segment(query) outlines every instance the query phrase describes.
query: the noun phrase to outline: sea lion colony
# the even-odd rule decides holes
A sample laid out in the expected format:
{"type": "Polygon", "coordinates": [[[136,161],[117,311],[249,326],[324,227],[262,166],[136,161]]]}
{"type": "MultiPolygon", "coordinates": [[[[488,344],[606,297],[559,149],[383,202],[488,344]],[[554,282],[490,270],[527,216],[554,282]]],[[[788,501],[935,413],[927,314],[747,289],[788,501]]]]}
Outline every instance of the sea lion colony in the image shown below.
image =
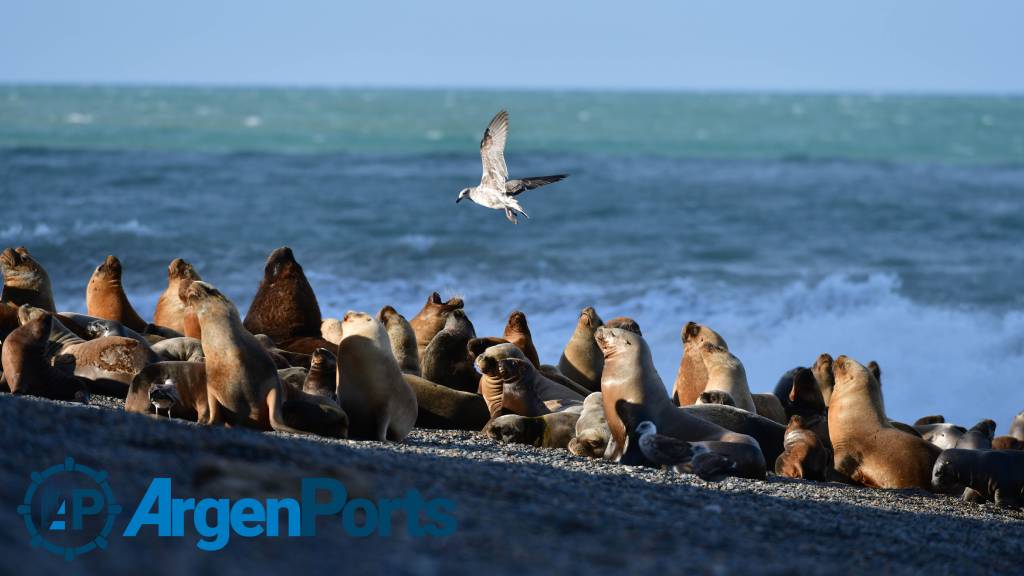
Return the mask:
{"type": "Polygon", "coordinates": [[[122,284],[122,263],[110,255],[96,269],[86,288],[87,315],[56,311],[48,273],[23,247],[0,253],[4,284],[0,302],[0,391],[82,402],[97,394],[125,399],[126,411],[220,425],[379,441],[402,441],[414,427],[478,431],[500,442],[515,442],[633,465],[661,467],[715,481],[730,475],[763,480],[768,472],[808,480],[843,482],[877,488],[918,488],[1018,508],[1024,499],[1024,411],[1013,420],[1006,435],[995,436],[996,423],[986,419],[969,428],[946,422],[942,415],[926,416],[910,425],[886,418],[878,365],[823,353],[810,365],[785,372],[771,393],[751,393],[742,363],[715,330],[692,321],[681,330],[683,354],[670,398],[637,322],[627,317],[604,322],[593,308],[584,308],[556,366],[541,363],[524,312],[512,311],[502,337],[477,335],[461,298],[446,300],[434,292],[410,321],[388,304],[375,314],[349,311],[340,318],[323,318],[312,288],[289,247],[271,252],[256,295],[244,320],[233,303],[180,258],[169,263],[167,289],[160,297],[153,323],[145,322],[132,307],[122,284]]]}

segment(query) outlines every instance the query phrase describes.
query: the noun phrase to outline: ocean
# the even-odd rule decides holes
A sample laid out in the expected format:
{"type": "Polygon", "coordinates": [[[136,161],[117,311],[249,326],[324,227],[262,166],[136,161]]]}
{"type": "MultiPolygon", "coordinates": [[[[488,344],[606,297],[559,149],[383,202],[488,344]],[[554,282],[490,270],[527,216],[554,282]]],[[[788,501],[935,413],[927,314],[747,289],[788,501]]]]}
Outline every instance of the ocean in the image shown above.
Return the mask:
{"type": "Polygon", "coordinates": [[[510,310],[526,311],[543,362],[556,363],[583,306],[593,305],[604,319],[626,314],[639,321],[666,386],[671,387],[682,350],[678,331],[691,319],[721,332],[745,366],[752,391],[770,391],[782,373],[825,352],[880,362],[888,416],[909,422],[932,413],[966,426],[991,416],[1002,434],[1024,404],[1024,97],[666,93],[504,92],[224,88],[0,86],[0,246],[25,245],[50,272],[59,308],[84,311],[84,289],[94,267],[109,253],[123,260],[126,290],[139,313],[149,318],[166,283],[166,265],[175,257],[185,258],[245,312],[261,278],[265,258],[276,246],[292,246],[317,294],[325,318],[390,304],[411,318],[431,291],[462,295],[479,335],[499,335],[510,310]],[[504,107],[511,115],[507,160],[512,177],[568,173],[568,180],[521,196],[530,218],[513,227],[500,213],[455,200],[459,190],[480,181],[478,142],[490,117],[504,107]]]}

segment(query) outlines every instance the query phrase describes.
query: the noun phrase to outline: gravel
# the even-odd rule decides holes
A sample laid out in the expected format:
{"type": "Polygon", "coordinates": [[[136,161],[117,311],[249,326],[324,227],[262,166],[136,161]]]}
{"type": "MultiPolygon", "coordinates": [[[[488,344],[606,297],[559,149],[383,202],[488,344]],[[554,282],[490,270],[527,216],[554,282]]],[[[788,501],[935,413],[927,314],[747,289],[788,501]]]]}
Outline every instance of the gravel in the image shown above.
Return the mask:
{"type": "Polygon", "coordinates": [[[5,444],[0,460],[0,552],[5,560],[0,573],[44,573],[249,574],[318,571],[397,574],[648,573],[837,573],[1021,574],[1024,569],[1024,513],[916,491],[871,490],[838,484],[805,482],[771,476],[768,481],[731,479],[715,484],[665,471],[633,468],[571,455],[567,451],[498,444],[474,432],[415,430],[404,443],[354,442],[212,427],[125,413],[117,401],[103,400],[91,407],[2,394],[0,404],[5,444]],[[392,536],[351,537],[332,519],[321,521],[316,538],[236,537],[220,552],[200,552],[190,523],[184,537],[157,538],[150,527],[134,539],[119,535],[153,476],[171,477],[175,497],[293,496],[300,477],[328,475],[342,478],[353,497],[398,498],[415,488],[426,498],[446,498],[455,502],[458,528],[451,537],[413,537],[398,526],[392,536]],[[67,457],[108,472],[113,493],[126,510],[118,519],[108,548],[68,561],[30,546],[25,525],[14,512],[29,484],[29,474],[61,462],[67,457]]]}

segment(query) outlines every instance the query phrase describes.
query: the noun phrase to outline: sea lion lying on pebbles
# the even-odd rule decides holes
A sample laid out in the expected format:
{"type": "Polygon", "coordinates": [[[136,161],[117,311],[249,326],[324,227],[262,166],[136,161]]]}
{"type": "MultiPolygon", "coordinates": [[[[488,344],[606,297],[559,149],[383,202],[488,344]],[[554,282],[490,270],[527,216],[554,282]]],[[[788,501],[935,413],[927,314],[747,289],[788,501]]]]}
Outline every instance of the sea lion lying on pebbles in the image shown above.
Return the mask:
{"type": "Polygon", "coordinates": [[[541,365],[538,354],[533,342],[532,336],[525,313],[517,310],[512,312],[509,316],[503,334],[503,338],[509,342],[515,345],[522,350],[527,359],[537,368],[541,365]]]}
{"type": "Polygon", "coordinates": [[[128,299],[122,284],[122,264],[115,256],[109,255],[94,271],[86,289],[86,299],[87,315],[99,318],[116,321],[133,330],[140,333],[145,330],[147,323],[139,316],[130,303],[128,299]]]}
{"type": "Polygon", "coordinates": [[[931,479],[933,487],[937,492],[948,493],[958,493],[963,490],[965,499],[976,498],[994,502],[1001,507],[1019,509],[1024,502],[1024,452],[1013,450],[980,450],[950,449],[942,452],[935,462],[931,479]]]}
{"type": "Polygon", "coordinates": [[[429,381],[444,385],[454,389],[469,392],[477,392],[480,375],[474,370],[468,349],[469,342],[476,337],[475,329],[463,310],[454,308],[446,316],[444,328],[437,332],[423,353],[421,365],[422,377],[429,381]]]}
{"type": "Polygon", "coordinates": [[[694,322],[688,322],[683,328],[680,335],[684,349],[673,390],[673,400],[675,404],[682,406],[694,404],[699,396],[705,389],[708,377],[704,362],[700,352],[701,347],[707,342],[728,350],[728,346],[724,338],[711,329],[694,322]]]}
{"type": "Polygon", "coordinates": [[[421,369],[419,353],[415,334],[410,323],[391,306],[385,306],[378,313],[377,318],[384,326],[389,338],[392,351],[402,372],[406,374],[421,375],[421,369]]]}
{"type": "Polygon", "coordinates": [[[535,369],[518,347],[509,342],[488,348],[474,360],[476,368],[482,374],[479,386],[480,393],[487,404],[493,418],[511,409],[503,405],[507,378],[513,390],[518,390],[520,381],[524,381],[537,396],[538,400],[548,410],[556,411],[572,406],[581,405],[584,397],[576,392],[549,379],[535,369]],[[499,363],[505,359],[523,360],[523,364],[506,364],[504,374],[499,363]]]}
{"type": "Polygon", "coordinates": [[[0,360],[3,370],[3,374],[10,391],[15,394],[24,394],[59,400],[68,400],[87,403],[89,396],[88,387],[84,379],[51,365],[47,352],[52,327],[56,322],[51,314],[45,312],[26,322],[10,333],[3,343],[0,360]]]}
{"type": "Polygon", "coordinates": [[[604,359],[600,350],[594,341],[595,330],[604,324],[593,307],[586,307],[581,311],[574,331],[561,356],[557,366],[560,372],[573,381],[581,385],[591,392],[600,391],[601,377],[604,359]]]}
{"type": "Polygon", "coordinates": [[[776,459],[783,451],[784,438],[786,427],[774,421],[764,417],[736,407],[717,404],[697,404],[679,408],[687,414],[696,416],[732,432],[748,436],[757,441],[766,462],[774,463],[776,459]]]}
{"type": "Polygon", "coordinates": [[[25,246],[16,248],[6,248],[0,255],[0,271],[3,275],[3,288],[0,294],[0,303],[8,303],[18,307],[26,304],[50,312],[56,312],[49,276],[46,271],[29,253],[25,246]]]}
{"type": "Polygon", "coordinates": [[[203,423],[207,423],[209,406],[206,390],[206,373],[205,364],[201,362],[167,361],[149,365],[136,375],[130,387],[125,403],[125,410],[129,412],[148,413],[203,423]]]}
{"type": "Polygon", "coordinates": [[[403,374],[403,378],[412,388],[416,397],[418,411],[415,426],[419,428],[438,429],[449,429],[479,431],[486,425],[490,418],[487,405],[482,396],[478,394],[459,391],[431,382],[412,374],[403,374]]]}
{"type": "Polygon", "coordinates": [[[433,339],[445,326],[448,314],[454,310],[462,309],[464,305],[462,298],[455,297],[443,302],[438,292],[433,292],[428,298],[423,307],[410,321],[416,337],[418,350],[421,359],[427,347],[433,339]]]}
{"type": "Polygon", "coordinates": [[[817,434],[805,425],[803,418],[799,415],[794,414],[791,418],[785,432],[784,441],[784,453],[778,456],[775,462],[774,467],[776,474],[787,477],[823,481],[827,479],[831,465],[831,460],[828,449],[821,441],[817,434]]]}
{"type": "Polygon", "coordinates": [[[544,448],[566,448],[575,434],[575,426],[579,418],[582,407],[576,407],[565,411],[550,413],[534,417],[527,417],[511,414],[500,416],[490,421],[483,431],[489,438],[499,442],[524,444],[544,448]]]}
{"type": "Polygon", "coordinates": [[[188,283],[202,279],[192,265],[180,258],[176,258],[168,265],[168,285],[158,299],[153,319],[153,324],[166,327],[184,335],[184,319],[187,307],[180,297],[180,287],[183,282],[188,283]]]}
{"type": "Polygon", "coordinates": [[[594,392],[584,399],[582,411],[575,427],[575,435],[570,441],[566,448],[574,455],[592,458],[600,458],[604,455],[609,443],[611,433],[606,420],[604,412],[603,400],[601,392],[594,392]]]}

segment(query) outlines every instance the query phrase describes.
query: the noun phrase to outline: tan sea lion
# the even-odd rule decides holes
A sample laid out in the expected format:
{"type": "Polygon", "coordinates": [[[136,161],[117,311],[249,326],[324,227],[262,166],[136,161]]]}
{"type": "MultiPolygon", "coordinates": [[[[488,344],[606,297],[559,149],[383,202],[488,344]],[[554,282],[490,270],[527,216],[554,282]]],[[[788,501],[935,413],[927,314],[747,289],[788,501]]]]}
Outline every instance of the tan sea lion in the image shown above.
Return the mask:
{"type": "Polygon", "coordinates": [[[487,405],[479,394],[458,391],[426,380],[413,374],[403,374],[405,381],[413,388],[417,401],[418,412],[415,425],[417,428],[438,429],[449,429],[478,431],[482,429],[490,419],[487,405]]]}
{"type": "Polygon", "coordinates": [[[326,397],[337,401],[337,360],[335,354],[325,348],[317,348],[312,355],[309,369],[302,386],[302,390],[308,394],[326,397]]]}
{"type": "Polygon", "coordinates": [[[280,247],[271,253],[266,262],[264,275],[242,325],[253,334],[266,334],[283,350],[310,355],[317,347],[334,348],[321,335],[321,311],[312,288],[289,247],[280,247]]]}
{"type": "Polygon", "coordinates": [[[1011,436],[1006,435],[995,437],[992,441],[992,450],[1024,450],[1024,442],[1023,442],[1011,436]]]}
{"type": "Polygon", "coordinates": [[[88,315],[119,322],[127,327],[140,333],[144,331],[147,323],[137,314],[127,298],[122,282],[122,264],[114,255],[109,255],[94,271],[86,289],[86,305],[88,315]]]}
{"type": "Polygon", "coordinates": [[[931,489],[931,471],[940,450],[929,442],[893,428],[886,417],[880,385],[866,367],[845,356],[841,356],[832,364],[835,382],[831,397],[828,416],[829,432],[834,452],[835,470],[856,482],[870,487],[883,488],[912,488],[931,489]]]}
{"type": "Polygon", "coordinates": [[[416,337],[418,349],[421,359],[427,347],[433,339],[445,326],[448,314],[453,310],[462,309],[464,305],[462,298],[454,297],[443,303],[438,292],[433,292],[428,298],[424,306],[410,321],[416,337]]]}
{"type": "Polygon", "coordinates": [[[1024,442],[1024,411],[1020,411],[1013,419],[1009,428],[1009,435],[1023,442],[1024,442]]]}
{"type": "Polygon", "coordinates": [[[6,248],[0,255],[0,269],[3,275],[3,288],[0,294],[0,303],[9,303],[15,306],[29,305],[50,312],[56,312],[49,276],[46,271],[38,262],[34,260],[25,247],[6,248]]]}
{"type": "Polygon", "coordinates": [[[509,316],[503,334],[504,339],[520,348],[528,360],[529,360],[537,367],[541,366],[538,354],[533,342],[532,336],[525,313],[515,310],[509,316]]]}
{"type": "Polygon", "coordinates": [[[186,289],[185,302],[195,313],[204,336],[202,343],[205,359],[209,413],[207,422],[212,425],[244,426],[259,429],[303,433],[284,422],[282,411],[284,392],[272,359],[251,333],[244,328],[239,314],[235,305],[209,283],[193,280],[186,289]]]}
{"type": "MultiPolygon", "coordinates": [[[[654,366],[649,347],[642,336],[622,329],[601,327],[596,330],[595,339],[605,357],[601,385],[605,413],[616,449],[608,455],[616,460],[625,446],[627,430],[622,414],[628,414],[632,427],[643,421],[652,421],[660,434],[704,446],[710,451],[727,457],[736,463],[731,473],[738,476],[765,479],[766,465],[760,446],[752,437],[732,432],[699,417],[688,414],[671,402],[664,385],[654,366]]],[[[728,408],[714,405],[707,405],[698,408],[728,408]]]]}
{"type": "Polygon", "coordinates": [[[463,310],[455,309],[446,314],[445,328],[438,332],[422,354],[421,363],[422,377],[430,381],[458,390],[469,392],[477,392],[480,375],[474,370],[468,347],[469,342],[475,338],[475,329],[463,310]]]}
{"type": "Polygon", "coordinates": [[[575,428],[575,435],[567,445],[567,449],[574,455],[592,458],[602,458],[605,453],[609,443],[611,433],[605,417],[602,392],[593,392],[584,399],[583,408],[575,428]]]}
{"type": "Polygon", "coordinates": [[[529,387],[548,411],[557,412],[572,407],[582,406],[584,397],[546,378],[527,360],[511,357],[498,360],[498,372],[503,382],[504,396],[506,400],[510,392],[510,387],[513,391],[529,387]]]}
{"type": "Polygon", "coordinates": [[[747,382],[745,370],[739,359],[726,348],[706,341],[699,349],[700,355],[704,363],[707,379],[704,390],[719,390],[727,392],[733,397],[736,407],[756,414],[756,409],[747,382]]]}
{"type": "Polygon", "coordinates": [[[641,336],[642,334],[639,324],[633,319],[629,317],[621,316],[608,320],[604,325],[610,328],[621,328],[635,333],[641,336]]]}
{"type": "Polygon", "coordinates": [[[185,305],[182,322],[183,322],[183,336],[193,338],[200,340],[202,339],[201,327],[195,310],[190,306],[186,297],[187,290],[193,281],[188,278],[183,278],[179,284],[179,298],[185,305]]]}
{"type": "Polygon", "coordinates": [[[784,408],[777,397],[773,394],[761,393],[750,394],[756,408],[756,413],[780,424],[786,425],[786,414],[784,408]]]}
{"type": "Polygon", "coordinates": [[[206,375],[205,364],[201,362],[167,361],[149,365],[136,375],[130,387],[125,403],[125,410],[129,412],[154,414],[161,416],[205,423],[208,418],[209,405],[206,390],[206,375]]]}
{"type": "Polygon", "coordinates": [[[499,362],[506,359],[526,360],[530,364],[521,349],[510,343],[503,343],[486,349],[474,362],[476,369],[480,372],[479,391],[486,402],[491,416],[495,417],[504,413],[503,398],[505,391],[505,376],[512,378],[527,378],[543,404],[550,403],[551,409],[562,409],[581,402],[584,397],[575,391],[547,378],[531,366],[518,366],[514,377],[511,372],[505,375],[500,372],[499,362]]]}
{"type": "Polygon", "coordinates": [[[707,373],[699,348],[706,343],[714,344],[728,350],[728,346],[724,339],[712,329],[693,322],[688,322],[681,331],[681,338],[684,349],[674,385],[673,394],[673,401],[678,405],[682,406],[694,404],[699,396],[704,390],[707,382],[707,373]]]}
{"type": "Polygon", "coordinates": [[[823,445],[819,437],[806,426],[801,416],[794,414],[791,418],[786,430],[784,441],[784,453],[777,458],[774,465],[776,474],[787,477],[821,481],[826,480],[830,464],[828,449],[823,445]]]}
{"type": "Polygon", "coordinates": [[[391,306],[385,306],[378,313],[378,319],[384,326],[389,338],[392,351],[403,373],[421,376],[420,360],[415,333],[407,320],[391,306]]]}
{"type": "Polygon", "coordinates": [[[153,319],[153,324],[166,327],[184,334],[184,320],[187,307],[180,297],[180,287],[183,282],[189,282],[202,279],[191,264],[177,257],[168,265],[168,283],[165,290],[158,299],[153,319]]]}
{"type": "Polygon", "coordinates": [[[566,448],[574,436],[576,424],[580,416],[580,407],[575,409],[545,414],[541,416],[531,417],[525,417],[513,414],[503,415],[490,421],[483,431],[488,437],[498,442],[523,444],[543,448],[566,448]]]}
{"type": "Polygon", "coordinates": [[[595,330],[604,324],[593,307],[586,307],[581,312],[572,336],[566,345],[558,364],[559,371],[573,381],[583,386],[592,392],[600,390],[601,376],[604,358],[594,339],[595,330]]]}
{"type": "Polygon", "coordinates": [[[811,368],[813,374],[821,392],[826,407],[830,405],[830,401],[835,382],[835,378],[833,370],[834,361],[831,355],[827,353],[822,353],[817,358],[811,368]]]}
{"type": "Polygon", "coordinates": [[[343,336],[343,325],[342,321],[336,318],[324,318],[321,324],[321,332],[322,338],[330,342],[336,346],[339,344],[343,336]]]}
{"type": "Polygon", "coordinates": [[[44,313],[26,322],[10,333],[3,343],[0,362],[7,385],[12,393],[30,395],[59,400],[68,400],[87,403],[89,396],[88,389],[84,379],[52,366],[47,355],[48,344],[52,327],[56,322],[49,313],[44,313]]]}
{"type": "Polygon", "coordinates": [[[1000,507],[1017,509],[1024,505],[1024,452],[1013,450],[986,450],[950,449],[942,452],[936,459],[931,476],[931,484],[937,492],[948,493],[963,493],[966,500],[969,495],[993,502],[1000,507]]]}
{"type": "Polygon", "coordinates": [[[390,342],[383,325],[373,317],[363,313],[350,311],[344,316],[343,338],[338,350],[338,364],[339,368],[338,389],[339,402],[349,417],[349,433],[352,438],[399,441],[403,440],[415,424],[418,410],[416,396],[411,387],[403,377],[400,369],[390,349],[390,342]]]}
{"type": "Polygon", "coordinates": [[[996,423],[990,419],[986,419],[977,423],[964,434],[957,442],[955,448],[960,449],[989,450],[993,448],[992,443],[996,427],[996,423]]]}

